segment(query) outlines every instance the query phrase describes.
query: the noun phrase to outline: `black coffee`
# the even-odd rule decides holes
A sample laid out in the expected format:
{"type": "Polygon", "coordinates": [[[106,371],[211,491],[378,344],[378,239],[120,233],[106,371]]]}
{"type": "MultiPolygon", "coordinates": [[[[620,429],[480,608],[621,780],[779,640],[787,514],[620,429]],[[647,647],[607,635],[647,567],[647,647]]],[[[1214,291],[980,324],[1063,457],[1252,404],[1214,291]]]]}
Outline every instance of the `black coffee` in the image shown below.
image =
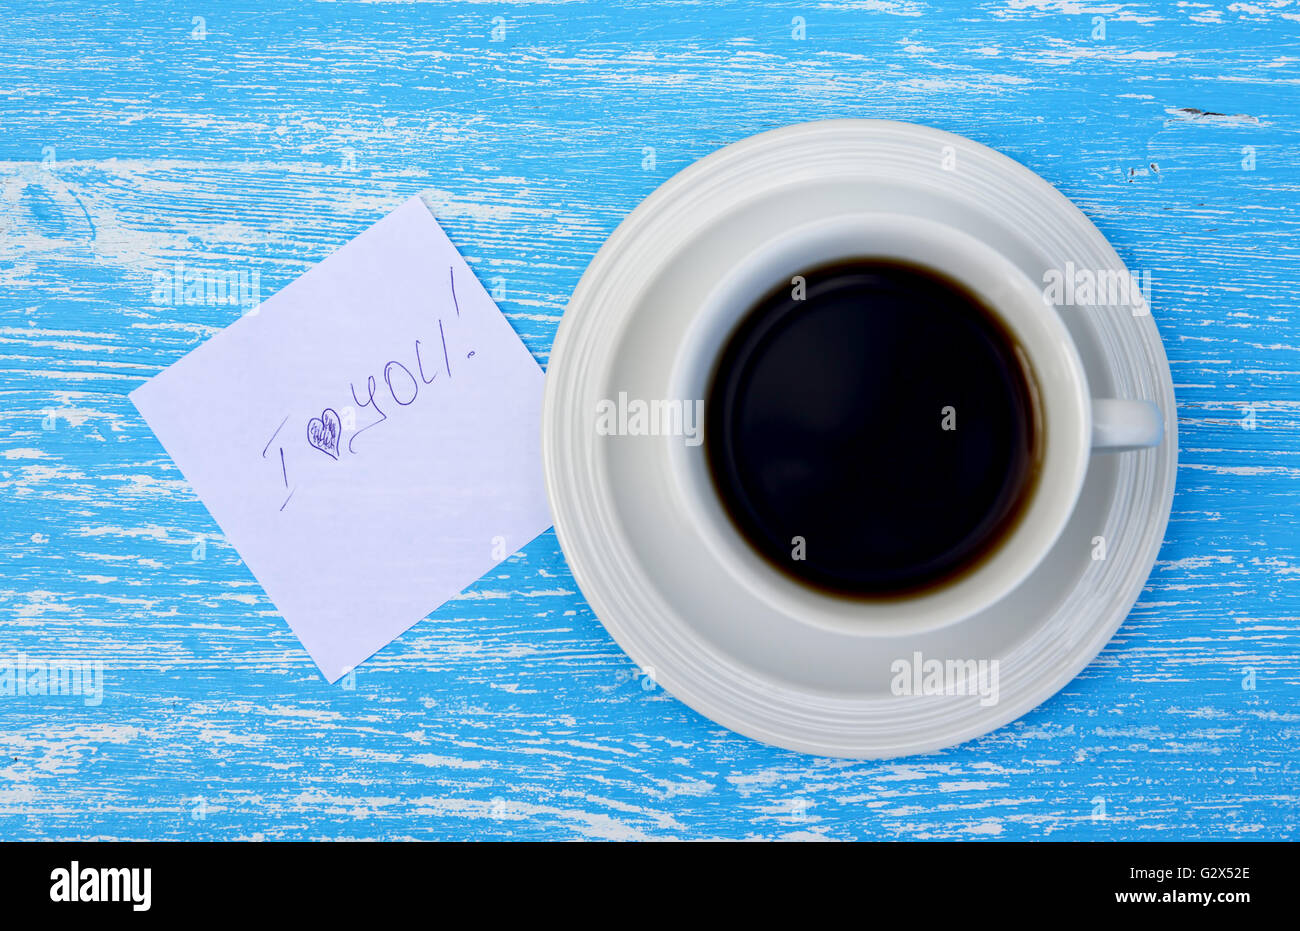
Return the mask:
{"type": "Polygon", "coordinates": [[[724,346],[706,394],[705,449],[715,488],[736,527],[757,551],[796,580],[837,594],[870,597],[912,594],[953,581],[994,550],[1016,522],[1035,486],[1042,442],[1033,377],[1011,334],[979,297],[943,275],[909,264],[863,258],[826,265],[803,272],[804,292],[783,283],[750,308],[724,346]]]}

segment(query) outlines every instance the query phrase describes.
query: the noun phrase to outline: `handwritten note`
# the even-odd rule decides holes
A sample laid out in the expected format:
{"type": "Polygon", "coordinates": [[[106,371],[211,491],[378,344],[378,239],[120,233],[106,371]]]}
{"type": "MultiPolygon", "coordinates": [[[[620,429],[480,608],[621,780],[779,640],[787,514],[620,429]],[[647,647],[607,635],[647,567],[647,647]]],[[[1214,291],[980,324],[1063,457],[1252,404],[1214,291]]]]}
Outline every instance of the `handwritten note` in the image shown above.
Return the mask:
{"type": "Polygon", "coordinates": [[[412,199],[271,298],[131,393],[131,399],[328,680],[332,683],[550,526],[540,459],[541,369],[419,198],[412,199]]]}

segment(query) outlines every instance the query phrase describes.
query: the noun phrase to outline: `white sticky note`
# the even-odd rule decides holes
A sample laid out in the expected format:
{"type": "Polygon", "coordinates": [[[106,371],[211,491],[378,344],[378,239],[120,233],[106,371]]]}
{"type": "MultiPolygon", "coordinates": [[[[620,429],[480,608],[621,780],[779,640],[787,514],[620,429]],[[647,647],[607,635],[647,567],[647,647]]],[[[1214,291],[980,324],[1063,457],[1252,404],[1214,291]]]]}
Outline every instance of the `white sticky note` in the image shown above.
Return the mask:
{"type": "Polygon", "coordinates": [[[540,459],[541,369],[423,203],[415,197],[281,291],[131,393],[131,399],[328,680],[336,680],[551,526],[540,459]]]}

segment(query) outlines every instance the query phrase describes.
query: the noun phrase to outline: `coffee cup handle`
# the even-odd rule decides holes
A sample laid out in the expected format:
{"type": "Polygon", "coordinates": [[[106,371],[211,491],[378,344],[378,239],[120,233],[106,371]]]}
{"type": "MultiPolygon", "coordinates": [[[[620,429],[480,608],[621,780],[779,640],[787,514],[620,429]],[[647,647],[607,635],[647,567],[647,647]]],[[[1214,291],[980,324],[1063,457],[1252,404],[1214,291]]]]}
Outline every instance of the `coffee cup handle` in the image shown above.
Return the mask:
{"type": "Polygon", "coordinates": [[[1159,446],[1163,436],[1163,416],[1155,403],[1146,400],[1092,399],[1092,449],[1103,451],[1121,451],[1159,446]]]}

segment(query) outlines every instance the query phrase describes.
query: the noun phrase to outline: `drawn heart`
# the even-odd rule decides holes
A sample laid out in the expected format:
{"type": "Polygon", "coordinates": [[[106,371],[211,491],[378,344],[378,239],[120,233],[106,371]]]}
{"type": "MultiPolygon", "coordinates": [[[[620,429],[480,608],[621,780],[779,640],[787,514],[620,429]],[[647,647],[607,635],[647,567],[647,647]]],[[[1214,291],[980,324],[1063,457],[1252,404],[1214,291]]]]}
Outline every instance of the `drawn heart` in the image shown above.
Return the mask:
{"type": "Polygon", "coordinates": [[[326,408],[322,413],[321,417],[309,420],[307,428],[308,440],[312,446],[338,460],[339,455],[339,444],[341,432],[341,424],[339,416],[334,410],[326,408]]]}

